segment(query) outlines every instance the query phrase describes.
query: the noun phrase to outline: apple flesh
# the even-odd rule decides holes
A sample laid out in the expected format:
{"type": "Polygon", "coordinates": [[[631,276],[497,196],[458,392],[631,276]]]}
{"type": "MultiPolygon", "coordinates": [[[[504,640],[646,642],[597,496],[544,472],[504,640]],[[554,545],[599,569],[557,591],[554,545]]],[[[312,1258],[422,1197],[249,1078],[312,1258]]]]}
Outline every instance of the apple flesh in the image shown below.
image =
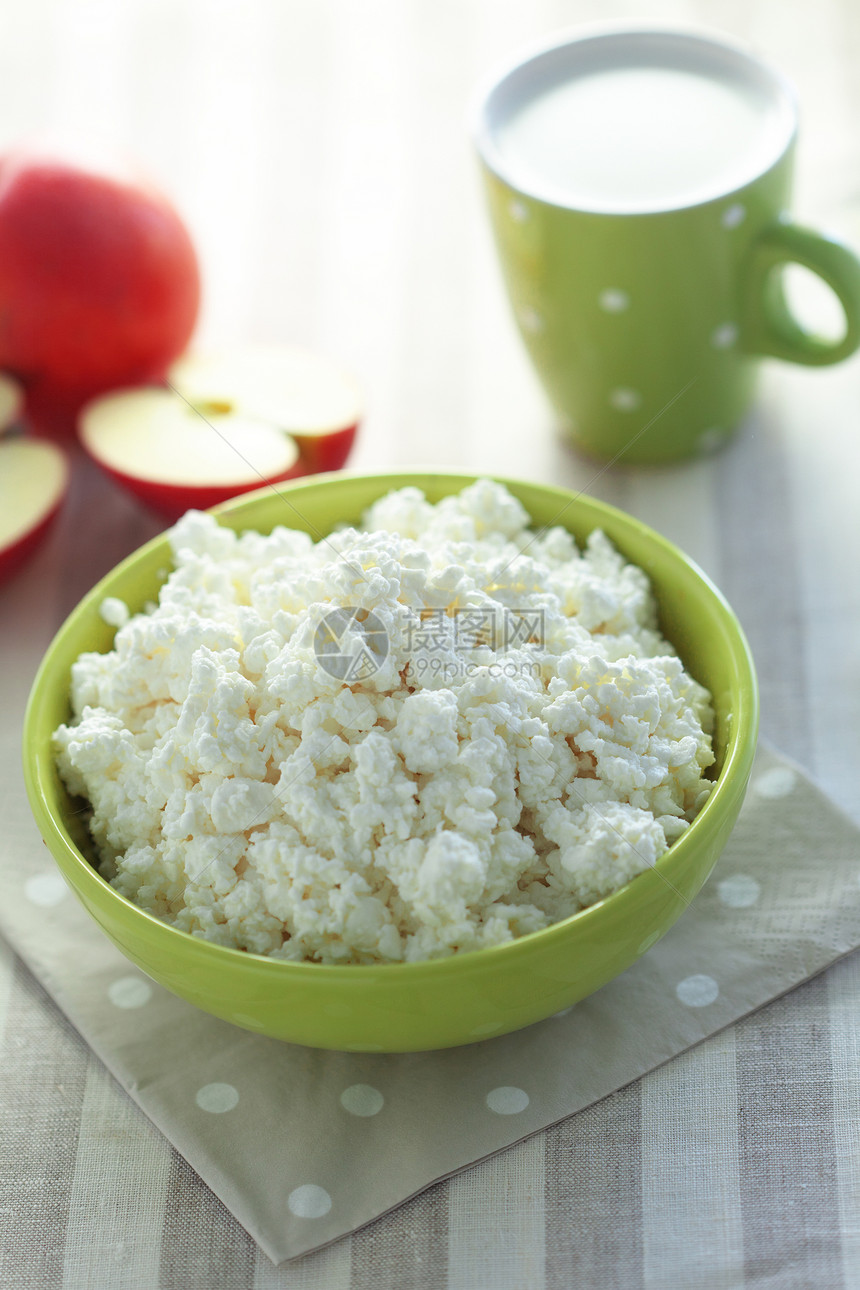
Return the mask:
{"type": "Polygon", "coordinates": [[[76,409],[95,395],[109,389],[163,379],[169,363],[186,348],[197,317],[200,293],[199,269],[191,238],[175,210],[163,196],[140,182],[81,168],[56,158],[12,154],[0,159],[0,366],[22,381],[35,406],[35,420],[55,432],[60,421],[73,430],[76,409]]]}
{"type": "Polygon", "coordinates": [[[68,488],[69,470],[65,453],[56,445],[42,441],[15,437],[0,441],[0,583],[12,576],[44,539],[59,510],[68,488]]]}
{"type": "Polygon", "coordinates": [[[329,358],[298,347],[257,345],[219,353],[189,354],[172,365],[167,377],[169,385],[207,416],[210,411],[235,412],[272,426],[291,436],[297,445],[303,474],[340,469],[349,457],[362,411],[362,392],[352,376],[329,358]]]}
{"type": "Polygon", "coordinates": [[[105,472],[156,512],[172,522],[190,508],[205,509],[238,494],[266,485],[275,485],[301,473],[298,450],[293,440],[270,426],[235,413],[213,410],[203,414],[174,392],[157,386],[110,393],[88,404],[81,413],[79,434],[83,447],[105,472]]]}

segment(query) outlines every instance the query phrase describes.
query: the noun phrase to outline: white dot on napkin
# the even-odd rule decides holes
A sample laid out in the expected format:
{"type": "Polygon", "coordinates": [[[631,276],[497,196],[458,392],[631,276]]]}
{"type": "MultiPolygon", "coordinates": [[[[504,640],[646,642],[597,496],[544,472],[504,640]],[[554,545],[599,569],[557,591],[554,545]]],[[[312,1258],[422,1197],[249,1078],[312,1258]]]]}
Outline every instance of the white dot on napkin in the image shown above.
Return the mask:
{"type": "Polygon", "coordinates": [[[746,215],[746,210],[744,206],[738,202],[728,207],[723,213],[720,221],[725,229],[733,229],[742,223],[746,215]]]}
{"type": "Polygon", "coordinates": [[[291,1212],[298,1217],[310,1219],[323,1217],[329,1212],[332,1206],[332,1201],[328,1192],[323,1188],[314,1184],[306,1184],[293,1189],[288,1198],[288,1206],[291,1212]]]}
{"type": "Polygon", "coordinates": [[[703,974],[695,974],[680,981],[676,987],[676,995],[681,1002],[690,1007],[703,1007],[712,1003],[719,997],[719,988],[717,982],[710,976],[703,974]]]}
{"type": "Polygon", "coordinates": [[[720,901],[726,906],[732,908],[745,908],[754,905],[760,897],[760,884],[755,878],[744,874],[737,874],[726,878],[718,883],[718,893],[720,901]]]}
{"type": "Polygon", "coordinates": [[[599,304],[602,309],[607,312],[614,313],[622,312],[628,308],[630,303],[628,293],[618,288],[609,288],[600,293],[599,299],[599,304]]]}
{"type": "Polygon", "coordinates": [[[55,906],[61,902],[68,892],[68,888],[60,873],[46,873],[33,876],[26,881],[24,890],[27,898],[31,903],[40,907],[50,907],[55,906]]]}
{"type": "Polygon", "coordinates": [[[486,1104],[491,1111],[501,1115],[509,1115],[521,1113],[529,1104],[529,1096],[524,1090],[513,1086],[500,1086],[490,1091],[486,1096],[486,1104]]]}
{"type": "Polygon", "coordinates": [[[122,1009],[134,1009],[144,1006],[152,996],[152,986],[139,976],[125,976],[112,982],[108,988],[108,997],[113,1005],[122,1009]]]}
{"type": "Polygon", "coordinates": [[[738,336],[738,329],[736,325],[729,322],[718,326],[712,333],[710,339],[712,346],[716,348],[728,348],[734,345],[738,336]]]}
{"type": "Polygon", "coordinates": [[[617,387],[610,392],[609,397],[610,404],[615,410],[626,412],[634,411],[641,404],[641,396],[638,391],[625,387],[617,387]]]}
{"type": "Polygon", "coordinates": [[[370,1117],[376,1115],[384,1107],[384,1098],[380,1091],[374,1087],[366,1084],[355,1084],[344,1089],[340,1096],[340,1101],[343,1108],[351,1114],[360,1117],[370,1117]]]}
{"type": "Polygon", "coordinates": [[[238,1104],[239,1094],[236,1088],[230,1084],[216,1082],[201,1087],[196,1094],[196,1101],[198,1106],[205,1111],[218,1114],[230,1111],[238,1104]]]}
{"type": "Polygon", "coordinates": [[[754,789],[759,795],[773,799],[788,796],[796,786],[797,777],[794,771],[787,767],[776,767],[758,776],[753,785],[754,789]]]}

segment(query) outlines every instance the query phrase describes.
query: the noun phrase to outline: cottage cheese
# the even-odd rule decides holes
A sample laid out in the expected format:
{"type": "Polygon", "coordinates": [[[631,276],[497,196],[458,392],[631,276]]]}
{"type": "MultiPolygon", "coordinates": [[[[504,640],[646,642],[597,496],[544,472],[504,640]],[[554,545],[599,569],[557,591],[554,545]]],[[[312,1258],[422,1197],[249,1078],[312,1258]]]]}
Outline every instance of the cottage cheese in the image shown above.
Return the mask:
{"type": "Polygon", "coordinates": [[[174,926],[220,944],[284,959],[347,963],[425,959],[499,943],[546,926],[606,896],[649,866],[684,832],[708,796],[712,714],[708,692],[690,677],[659,630],[646,574],[623,559],[601,532],[593,532],[582,551],[560,526],[535,535],[523,506],[498,483],[482,480],[434,506],[414,487],[392,492],[369,509],[361,531],[349,528],[319,542],[288,528],[237,536],[203,513],[190,512],[170,532],[175,566],[154,606],[132,616],[114,599],[105,605],[105,618],[118,627],[112,651],[81,655],[72,671],[73,720],[55,733],[58,764],[68,789],[92,803],[90,828],[105,876],[120,893],[174,926]]]}

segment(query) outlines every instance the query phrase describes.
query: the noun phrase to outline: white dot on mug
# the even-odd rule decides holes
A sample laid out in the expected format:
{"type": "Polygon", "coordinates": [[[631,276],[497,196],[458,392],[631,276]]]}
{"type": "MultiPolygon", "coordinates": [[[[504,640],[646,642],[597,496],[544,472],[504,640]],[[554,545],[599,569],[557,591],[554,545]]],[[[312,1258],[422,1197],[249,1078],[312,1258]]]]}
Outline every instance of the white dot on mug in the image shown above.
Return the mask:
{"type": "Polygon", "coordinates": [[[711,427],[702,432],[698,441],[698,450],[701,455],[709,455],[715,452],[725,443],[727,436],[727,431],[720,427],[711,427]]]}
{"type": "Polygon", "coordinates": [[[711,344],[714,348],[729,348],[735,344],[738,336],[738,327],[733,323],[729,322],[721,325],[713,331],[710,338],[711,344]]]}
{"type": "Polygon", "coordinates": [[[519,319],[522,326],[529,333],[536,334],[542,331],[544,326],[544,321],[542,316],[537,310],[530,306],[524,306],[518,312],[519,319]]]}
{"type": "Polygon", "coordinates": [[[741,203],[735,203],[726,208],[722,215],[721,221],[724,228],[729,229],[733,229],[742,223],[746,215],[746,209],[741,203]]]}
{"type": "Polygon", "coordinates": [[[609,398],[610,405],[616,410],[624,412],[634,411],[641,405],[641,396],[639,392],[627,387],[618,387],[610,391],[609,398]]]}
{"type": "Polygon", "coordinates": [[[523,202],[518,199],[514,199],[510,202],[509,209],[510,216],[516,223],[523,223],[527,221],[529,217],[529,212],[528,208],[523,202]]]}
{"type": "Polygon", "coordinates": [[[601,292],[599,298],[599,302],[600,308],[609,313],[617,313],[625,311],[629,306],[630,300],[627,292],[618,288],[608,288],[601,292]]]}

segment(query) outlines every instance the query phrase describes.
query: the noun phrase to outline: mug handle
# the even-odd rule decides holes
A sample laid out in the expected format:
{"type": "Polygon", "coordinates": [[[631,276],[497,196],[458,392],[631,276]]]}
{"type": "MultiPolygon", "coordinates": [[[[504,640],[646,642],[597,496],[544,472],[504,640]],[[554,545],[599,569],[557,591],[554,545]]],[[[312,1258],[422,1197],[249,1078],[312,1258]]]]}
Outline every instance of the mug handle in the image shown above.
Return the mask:
{"type": "Polygon", "coordinates": [[[765,230],[752,245],[746,278],[747,284],[744,335],[745,346],[749,351],[807,365],[825,365],[839,362],[860,348],[860,261],[844,244],[784,219],[765,230]],[[795,319],[788,306],[778,268],[791,263],[803,265],[823,279],[836,295],[845,314],[846,330],[841,340],[829,341],[811,334],[795,319]]]}

